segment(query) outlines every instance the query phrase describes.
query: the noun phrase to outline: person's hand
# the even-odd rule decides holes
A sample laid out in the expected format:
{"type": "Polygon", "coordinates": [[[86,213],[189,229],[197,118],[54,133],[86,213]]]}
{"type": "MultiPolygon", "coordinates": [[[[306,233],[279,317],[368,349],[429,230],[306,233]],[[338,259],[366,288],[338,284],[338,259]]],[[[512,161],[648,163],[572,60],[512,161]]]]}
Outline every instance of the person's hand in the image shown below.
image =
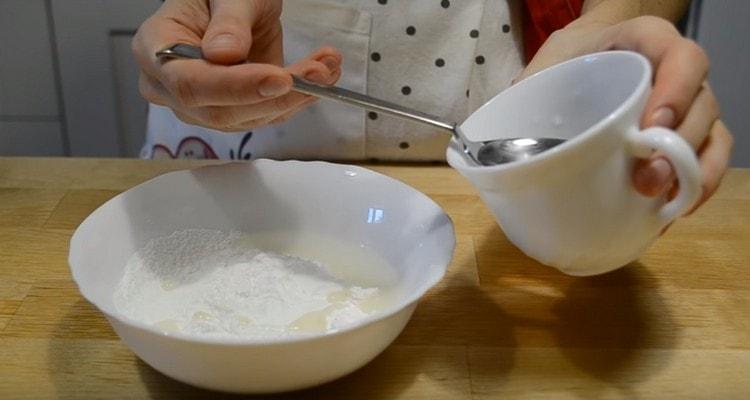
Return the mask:
{"type": "MultiPolygon", "coordinates": [[[[694,42],[682,37],[672,24],[665,20],[654,17],[639,17],[614,25],[599,23],[573,23],[551,35],[516,81],[522,79],[547,67],[578,56],[599,51],[619,49],[639,52],[650,60],[654,68],[653,90],[645,108],[641,121],[641,127],[660,126],[675,129],[697,152],[702,172],[702,183],[703,195],[696,208],[714,193],[728,167],[733,141],[731,134],[721,120],[718,103],[706,81],[709,67],[709,61],[704,51],[694,42]]],[[[638,191],[647,196],[659,196],[671,189],[670,197],[675,195],[674,174],[671,166],[659,153],[637,164],[633,176],[633,183],[638,191]]]]}
{"type": "Polygon", "coordinates": [[[306,105],[314,101],[313,97],[291,91],[293,74],[318,83],[334,84],[341,74],[341,54],[331,47],[319,49],[291,66],[283,68],[282,33],[280,19],[282,0],[166,0],[160,9],[140,26],[133,40],[132,49],[141,72],[139,85],[142,96],[151,103],[167,106],[184,122],[229,132],[246,130],[284,120],[306,105]],[[201,46],[205,60],[175,60],[162,62],[154,54],[176,42],[201,46]]]}

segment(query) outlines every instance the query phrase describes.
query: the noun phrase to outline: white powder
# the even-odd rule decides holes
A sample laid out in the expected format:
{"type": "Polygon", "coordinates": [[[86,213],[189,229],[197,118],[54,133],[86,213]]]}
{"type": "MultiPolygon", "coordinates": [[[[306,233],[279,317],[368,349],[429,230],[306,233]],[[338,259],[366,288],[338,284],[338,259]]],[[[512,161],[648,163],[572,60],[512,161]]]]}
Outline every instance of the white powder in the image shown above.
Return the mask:
{"type": "Polygon", "coordinates": [[[353,324],[365,317],[383,302],[379,298],[379,289],[351,286],[332,275],[326,266],[314,261],[248,248],[238,232],[228,233],[211,230],[184,230],[153,240],[131,257],[114,295],[116,309],[130,318],[155,325],[167,332],[176,331],[203,336],[246,337],[275,337],[311,332],[334,331],[353,324]]]}

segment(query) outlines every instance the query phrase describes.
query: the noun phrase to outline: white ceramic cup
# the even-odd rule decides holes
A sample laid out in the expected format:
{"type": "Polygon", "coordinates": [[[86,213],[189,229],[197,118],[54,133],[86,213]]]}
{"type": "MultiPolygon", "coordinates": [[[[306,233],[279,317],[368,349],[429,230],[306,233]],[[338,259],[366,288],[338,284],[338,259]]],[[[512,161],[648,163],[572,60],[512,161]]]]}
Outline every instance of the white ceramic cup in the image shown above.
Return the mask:
{"type": "Polygon", "coordinates": [[[615,269],[637,259],[657,237],[664,227],[689,210],[701,196],[700,171],[694,150],[672,130],[656,127],[640,130],[639,121],[651,89],[651,66],[647,59],[636,53],[621,50],[588,55],[565,62],[538,73],[502,92],[469,117],[460,127],[474,139],[525,137],[553,137],[567,139],[564,143],[548,151],[514,163],[488,167],[477,166],[466,158],[454,140],[447,150],[447,162],[475,185],[510,241],[530,257],[572,275],[594,275],[615,269]],[[655,150],[662,152],[675,169],[679,183],[679,195],[669,202],[663,197],[649,198],[638,193],[631,182],[635,159],[648,157],[655,150]]]}

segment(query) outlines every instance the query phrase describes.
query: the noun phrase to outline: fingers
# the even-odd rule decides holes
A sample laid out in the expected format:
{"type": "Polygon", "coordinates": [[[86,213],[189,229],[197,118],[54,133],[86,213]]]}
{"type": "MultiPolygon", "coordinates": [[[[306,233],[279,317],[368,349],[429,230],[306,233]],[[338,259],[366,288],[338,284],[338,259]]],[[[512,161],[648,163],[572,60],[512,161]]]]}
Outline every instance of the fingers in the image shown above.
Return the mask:
{"type": "MultiPolygon", "coordinates": [[[[220,130],[233,131],[247,129],[258,126],[284,122],[309,105],[317,101],[315,97],[295,92],[291,92],[284,96],[248,107],[225,107],[221,110],[215,110],[227,118],[219,123],[213,118],[215,124],[220,126],[227,125],[227,129],[219,128],[220,130]]],[[[315,52],[305,59],[286,68],[292,74],[301,76],[310,81],[327,85],[333,85],[341,75],[340,62],[340,55],[333,54],[331,49],[322,49],[315,52]],[[333,72],[322,61],[313,61],[317,59],[323,60],[333,67],[333,72]]]]}
{"type": "MultiPolygon", "coordinates": [[[[246,87],[252,87],[257,74],[248,73],[262,67],[278,68],[265,64],[246,64],[231,66],[220,66],[209,64],[202,60],[177,60],[169,63],[174,65],[175,71],[169,70],[168,76],[189,78],[195,74],[204,78],[200,83],[189,81],[181,83],[176,78],[165,84],[145,74],[141,75],[140,84],[141,93],[149,102],[167,106],[173,109],[178,117],[185,122],[224,131],[233,132],[256,127],[262,125],[284,121],[317,99],[310,96],[288,90],[291,86],[289,81],[286,94],[276,97],[262,98],[257,94],[243,92],[243,86],[233,83],[240,78],[247,80],[246,87]],[[204,72],[203,68],[220,68],[220,71],[204,72]],[[233,89],[217,90],[217,86],[233,86],[233,89]],[[232,77],[238,71],[239,77],[232,77]]],[[[291,82],[291,74],[299,75],[309,80],[323,84],[333,84],[341,75],[340,56],[336,50],[325,48],[315,52],[305,59],[282,71],[291,82]],[[324,62],[333,67],[332,72],[324,62]]]]}
{"type": "Polygon", "coordinates": [[[308,100],[308,96],[297,93],[290,93],[290,94],[256,104],[243,106],[214,106],[195,108],[190,110],[190,114],[203,125],[207,125],[215,129],[226,131],[231,131],[236,127],[244,127],[248,122],[261,120],[265,119],[271,121],[284,113],[295,109],[308,100]]]}
{"type": "Polygon", "coordinates": [[[204,57],[213,63],[228,65],[242,63],[248,59],[253,40],[253,26],[257,17],[255,2],[244,0],[211,0],[210,5],[211,18],[202,41],[202,48],[204,57]]]}
{"type": "Polygon", "coordinates": [[[658,196],[664,194],[669,188],[674,178],[673,171],[670,163],[662,156],[655,156],[650,159],[641,159],[637,160],[635,166],[633,174],[633,184],[637,191],[645,196],[652,197],[658,196]]]}
{"type": "MultiPolygon", "coordinates": [[[[277,112],[271,114],[263,117],[253,119],[245,120],[237,124],[218,129],[225,132],[238,132],[256,128],[258,127],[277,124],[285,122],[293,117],[297,113],[306,107],[316,102],[317,98],[311,96],[307,96],[297,105],[291,109],[281,113],[277,112]]],[[[194,124],[200,125],[199,122],[194,124]]]]}
{"type": "Polygon", "coordinates": [[[721,120],[716,120],[711,129],[710,134],[701,151],[699,161],[702,173],[702,183],[703,195],[694,209],[703,203],[712,196],[719,186],[723,177],[727,171],[734,141],[732,136],[729,130],[721,120]]]}
{"type": "Polygon", "coordinates": [[[166,1],[164,5],[141,25],[134,36],[131,45],[132,52],[137,63],[143,72],[153,77],[159,77],[162,62],[155,56],[156,52],[176,43],[199,45],[201,41],[202,30],[196,24],[196,20],[203,20],[204,25],[208,23],[208,9],[203,10],[203,18],[200,10],[195,10],[194,2],[188,1],[181,3],[173,1],[166,1]],[[191,17],[185,14],[196,14],[191,17]]]}
{"type": "Polygon", "coordinates": [[[140,89],[143,96],[151,103],[167,106],[172,109],[181,120],[187,123],[230,132],[256,126],[263,121],[269,122],[292,110],[297,109],[308,101],[311,97],[294,92],[254,104],[225,106],[209,106],[191,107],[175,102],[174,98],[165,88],[161,87],[159,82],[151,80],[145,75],[140,79],[140,89]]]}
{"type": "Polygon", "coordinates": [[[158,78],[179,104],[188,107],[214,106],[229,105],[252,104],[285,94],[291,90],[292,80],[287,71],[280,67],[268,64],[255,64],[251,63],[228,66],[213,64],[203,60],[173,60],[163,64],[158,78]]]}
{"type": "Polygon", "coordinates": [[[655,70],[654,77],[653,90],[643,114],[642,127],[661,126],[673,128],[679,124],[687,113],[708,73],[709,63],[705,52],[693,41],[683,38],[671,23],[657,17],[639,17],[621,24],[614,33],[611,46],[615,48],[637,51],[649,59],[655,70]]]}
{"type": "Polygon", "coordinates": [[[271,125],[285,122],[293,117],[297,113],[310,105],[314,103],[319,99],[311,96],[295,108],[289,111],[284,113],[267,122],[271,125]]]}
{"type": "Polygon", "coordinates": [[[325,47],[318,50],[311,55],[311,58],[325,65],[329,71],[332,80],[327,83],[333,85],[337,81],[341,74],[342,62],[342,56],[339,51],[332,47],[325,47]]]}
{"type": "MultiPolygon", "coordinates": [[[[721,120],[716,119],[712,121],[708,137],[703,143],[699,152],[699,163],[702,175],[702,196],[689,214],[693,212],[716,192],[728,168],[734,140],[729,130],[721,120]]],[[[661,195],[671,188],[671,193],[666,197],[670,199],[676,195],[677,188],[672,186],[672,177],[668,178],[666,185],[661,185],[664,181],[652,182],[655,178],[651,177],[652,181],[649,186],[649,173],[653,173],[654,163],[667,161],[660,158],[655,160],[642,160],[637,168],[642,168],[642,171],[637,172],[634,177],[635,186],[642,194],[650,196],[661,195]]]]}
{"type": "Polygon", "coordinates": [[[152,78],[148,75],[142,72],[139,77],[139,91],[142,97],[150,103],[151,103],[163,106],[168,106],[170,105],[168,101],[169,94],[163,86],[158,80],[152,78]]]}
{"type": "Polygon", "coordinates": [[[260,2],[255,1],[257,18],[253,28],[253,50],[246,61],[260,63],[268,63],[281,66],[284,62],[283,56],[282,27],[280,21],[280,16],[282,5],[282,0],[268,0],[260,2]]]}
{"type": "Polygon", "coordinates": [[[272,63],[282,64],[280,22],[281,1],[214,0],[210,2],[195,0],[167,0],[160,10],[140,27],[133,42],[133,51],[141,68],[139,88],[144,98],[153,103],[169,107],[185,122],[221,130],[231,130],[235,127],[245,127],[287,118],[313,100],[309,96],[291,91],[292,84],[291,73],[322,84],[334,84],[341,72],[341,54],[333,48],[323,48],[285,69],[272,63]],[[198,44],[202,42],[205,60],[176,60],[161,62],[155,57],[155,52],[175,43],[198,44]],[[245,62],[250,59],[260,60],[264,62],[245,62]]]}
{"type": "MultiPolygon", "coordinates": [[[[721,120],[714,120],[708,137],[701,149],[699,156],[699,164],[701,169],[702,177],[701,183],[702,189],[702,196],[687,215],[691,214],[710,198],[720,186],[721,181],[729,167],[729,163],[734,141],[732,136],[729,130],[721,120]]],[[[677,186],[670,191],[667,197],[670,200],[676,196],[677,186]]]]}
{"type": "MultiPolygon", "coordinates": [[[[653,89],[645,108],[641,121],[642,127],[661,126],[674,129],[698,152],[703,178],[703,202],[715,191],[728,165],[731,148],[731,136],[724,125],[719,121],[719,109],[717,101],[708,85],[704,85],[709,69],[709,61],[704,51],[693,41],[683,38],[669,22],[654,17],[640,17],[621,24],[613,34],[611,47],[636,51],[647,57],[655,68],[653,89]]],[[[640,160],[637,164],[632,178],[638,192],[648,196],[662,195],[673,186],[674,174],[667,160],[657,154],[649,160],[640,160]]]]}
{"type": "Polygon", "coordinates": [[[719,119],[720,113],[718,102],[708,84],[705,84],[694,99],[686,115],[677,129],[678,133],[697,151],[701,148],[709,135],[716,121],[719,119]]]}
{"type": "MultiPolygon", "coordinates": [[[[238,46],[207,45],[209,56],[220,54],[218,61],[236,61],[239,53],[243,62],[252,44],[252,23],[254,19],[263,19],[264,23],[271,24],[278,21],[280,2],[270,0],[265,2],[276,6],[255,7],[256,1],[224,0],[210,2],[194,0],[169,0],[138,29],[132,44],[135,57],[143,73],[160,82],[175,99],[172,103],[179,103],[186,107],[197,107],[210,105],[247,104],[282,95],[288,92],[291,86],[291,77],[282,67],[270,65],[243,65],[236,68],[222,70],[216,63],[196,60],[179,60],[163,63],[156,58],[155,52],[175,43],[201,44],[202,38],[209,44],[215,39],[221,42],[223,35],[235,35],[238,46]],[[254,14],[256,8],[262,11],[254,14]],[[209,2],[214,9],[208,8],[209,2]]],[[[279,56],[281,51],[279,42],[279,56]]]]}
{"type": "Polygon", "coordinates": [[[246,0],[214,0],[210,2],[211,19],[203,38],[202,47],[205,58],[212,62],[227,65],[248,62],[270,64],[281,66],[283,62],[282,30],[280,21],[281,7],[281,0],[250,1],[246,0]]]}
{"type": "Polygon", "coordinates": [[[152,78],[145,74],[141,74],[139,82],[139,88],[142,96],[151,103],[170,107],[181,120],[187,123],[203,126],[224,131],[235,131],[258,126],[257,124],[270,121],[290,109],[297,108],[299,104],[306,100],[305,96],[293,92],[287,95],[254,104],[239,106],[212,106],[190,107],[176,100],[166,88],[157,80],[152,78]]]}
{"type": "MultiPolygon", "coordinates": [[[[287,68],[290,73],[294,75],[302,76],[306,79],[311,81],[328,85],[332,85],[336,83],[341,75],[341,64],[342,58],[340,53],[336,49],[329,47],[324,47],[314,52],[304,60],[287,68]],[[317,67],[312,70],[305,72],[305,65],[313,65],[317,67]],[[322,65],[328,70],[324,74],[320,69],[322,65]],[[316,63],[310,64],[311,61],[316,63]]],[[[285,122],[290,119],[300,111],[317,101],[317,98],[308,95],[307,98],[293,108],[277,115],[272,118],[260,121],[261,125],[271,125],[285,122]]],[[[248,122],[251,124],[258,123],[258,120],[248,122]]]]}
{"type": "MultiPolygon", "coordinates": [[[[724,125],[719,121],[719,108],[716,99],[708,85],[704,85],[709,69],[709,61],[704,51],[694,42],[682,37],[673,25],[667,21],[656,17],[643,16],[609,27],[601,27],[592,34],[585,25],[576,27],[572,24],[551,37],[524,71],[521,78],[549,64],[561,61],[581,52],[617,49],[636,51],[649,59],[654,71],[652,90],[641,119],[641,127],[660,126],[675,129],[698,153],[703,175],[703,202],[715,191],[728,165],[731,148],[731,136],[724,125]]],[[[662,154],[656,154],[647,160],[638,160],[634,169],[633,182],[636,189],[646,196],[672,195],[679,189],[674,183],[674,174],[671,166],[662,154]]]]}
{"type": "MultiPolygon", "coordinates": [[[[717,101],[707,83],[699,92],[691,105],[687,114],[676,131],[697,151],[706,143],[707,138],[720,115],[717,101]]],[[[672,185],[675,175],[670,165],[661,154],[656,154],[650,159],[637,161],[633,181],[637,190],[647,196],[655,196],[663,194],[672,185]]]]}
{"type": "Polygon", "coordinates": [[[291,73],[319,83],[333,84],[340,74],[340,55],[333,49],[321,49],[305,59],[285,69],[274,65],[250,63],[228,66],[212,64],[204,60],[175,60],[164,63],[155,79],[161,82],[174,98],[176,103],[184,107],[225,106],[254,104],[290,93],[292,82],[291,73]],[[325,63],[332,65],[332,70],[325,63]]]}
{"type": "Polygon", "coordinates": [[[299,104],[299,105],[292,109],[280,114],[276,114],[268,117],[246,121],[234,126],[229,127],[224,131],[231,132],[237,132],[251,129],[262,126],[273,125],[285,122],[293,117],[297,113],[306,107],[316,102],[318,98],[312,97],[308,97],[299,104]]]}
{"type": "Polygon", "coordinates": [[[285,68],[290,74],[304,78],[321,84],[332,85],[337,81],[341,73],[341,67],[342,57],[339,51],[331,47],[325,47],[315,51],[304,59],[285,68]]]}
{"type": "MultiPolygon", "coordinates": [[[[336,83],[341,75],[341,66],[342,58],[340,53],[335,49],[331,47],[325,47],[318,50],[307,57],[307,60],[314,60],[326,67],[328,76],[322,75],[318,72],[305,74],[300,72],[301,65],[299,63],[291,66],[288,69],[293,75],[304,76],[307,80],[328,85],[332,85],[336,83]]],[[[308,98],[292,109],[285,112],[266,122],[268,124],[277,124],[285,122],[301,110],[317,101],[317,98],[308,95],[308,98]]]]}
{"type": "Polygon", "coordinates": [[[655,80],[652,93],[644,111],[643,126],[656,126],[673,127],[680,123],[688,112],[708,73],[708,58],[700,47],[692,41],[685,39],[679,39],[664,55],[656,70],[655,80]]]}

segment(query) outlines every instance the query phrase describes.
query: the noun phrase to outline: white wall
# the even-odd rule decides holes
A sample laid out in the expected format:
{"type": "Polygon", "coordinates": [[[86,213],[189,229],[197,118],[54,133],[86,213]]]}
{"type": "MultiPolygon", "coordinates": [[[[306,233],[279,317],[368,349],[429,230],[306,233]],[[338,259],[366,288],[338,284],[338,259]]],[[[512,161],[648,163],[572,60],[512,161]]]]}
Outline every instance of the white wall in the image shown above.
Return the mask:
{"type": "Polygon", "coordinates": [[[43,0],[0,0],[0,155],[40,155],[50,156],[66,154],[66,139],[58,99],[57,80],[53,54],[54,39],[50,27],[50,16],[47,3],[43,0]]]}
{"type": "Polygon", "coordinates": [[[732,160],[732,166],[750,167],[750,0],[703,0],[694,5],[694,9],[698,10],[697,22],[692,28],[692,36],[708,51],[711,61],[710,83],[720,101],[723,114],[723,120],[733,132],[735,139],[735,149],[732,160]]]}

